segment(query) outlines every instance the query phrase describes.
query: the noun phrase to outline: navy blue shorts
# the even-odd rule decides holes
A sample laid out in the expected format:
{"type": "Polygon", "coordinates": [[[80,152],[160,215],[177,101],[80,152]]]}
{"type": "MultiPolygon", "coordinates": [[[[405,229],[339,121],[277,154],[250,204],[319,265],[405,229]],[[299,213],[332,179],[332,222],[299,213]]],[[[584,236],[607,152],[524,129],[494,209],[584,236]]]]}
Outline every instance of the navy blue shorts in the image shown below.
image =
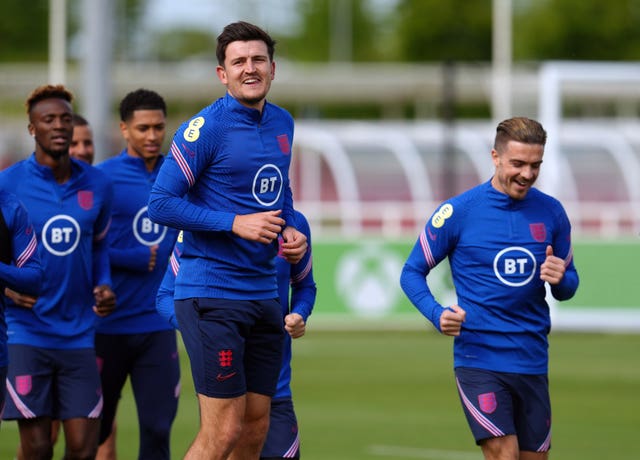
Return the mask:
{"type": "Polygon", "coordinates": [[[278,300],[243,301],[223,299],[194,298],[175,301],[176,314],[185,346],[190,359],[192,375],[196,392],[209,397],[222,398],[238,397],[250,392],[271,396],[275,394],[282,358],[284,332],[282,310],[278,300]]]}
{"type": "Polygon", "coordinates": [[[517,435],[520,450],[536,452],[545,452],[550,449],[551,433],[551,408],[548,387],[548,379],[546,375],[531,375],[493,372],[487,370],[468,368],[456,368],[455,373],[460,399],[471,430],[478,445],[485,439],[511,435],[517,435]]]}
{"type": "Polygon", "coordinates": [[[39,348],[25,345],[13,345],[9,344],[9,360],[10,364],[6,381],[7,385],[7,398],[4,416],[5,420],[25,419],[43,416],[64,420],[75,418],[99,418],[101,414],[102,402],[101,384],[94,350],[90,348],[67,350],[39,348]]]}
{"type": "Polygon", "coordinates": [[[297,420],[294,410],[293,403],[291,398],[272,400],[270,411],[270,424],[268,433],[260,457],[262,459],[283,459],[292,458],[296,459],[300,458],[300,443],[297,420]]]}

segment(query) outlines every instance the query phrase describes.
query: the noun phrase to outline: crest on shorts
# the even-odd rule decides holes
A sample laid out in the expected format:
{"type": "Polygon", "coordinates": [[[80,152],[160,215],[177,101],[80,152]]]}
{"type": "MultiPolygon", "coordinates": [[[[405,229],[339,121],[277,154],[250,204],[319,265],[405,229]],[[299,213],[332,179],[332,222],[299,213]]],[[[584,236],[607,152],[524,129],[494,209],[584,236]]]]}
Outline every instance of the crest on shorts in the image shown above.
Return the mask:
{"type": "Polygon", "coordinates": [[[535,241],[540,242],[544,242],[546,238],[546,228],[544,223],[530,223],[529,226],[531,235],[535,241]]]}
{"type": "Polygon", "coordinates": [[[23,396],[29,394],[32,389],[32,375],[19,375],[21,376],[16,376],[15,380],[16,388],[17,393],[23,396]]]}
{"type": "Polygon", "coordinates": [[[485,413],[492,413],[496,410],[497,406],[497,402],[496,397],[494,392],[489,392],[491,393],[486,393],[478,395],[478,400],[480,409],[485,413]]]}
{"type": "Polygon", "coordinates": [[[93,191],[89,190],[82,190],[78,192],[77,197],[80,207],[85,210],[90,210],[93,206],[93,191]]]}
{"type": "Polygon", "coordinates": [[[283,154],[288,155],[290,152],[290,143],[287,134],[282,134],[277,136],[277,138],[278,144],[280,149],[283,154]]]}
{"type": "Polygon", "coordinates": [[[233,351],[229,349],[225,349],[223,350],[219,350],[218,355],[218,363],[220,367],[231,367],[233,362],[233,351]]]}

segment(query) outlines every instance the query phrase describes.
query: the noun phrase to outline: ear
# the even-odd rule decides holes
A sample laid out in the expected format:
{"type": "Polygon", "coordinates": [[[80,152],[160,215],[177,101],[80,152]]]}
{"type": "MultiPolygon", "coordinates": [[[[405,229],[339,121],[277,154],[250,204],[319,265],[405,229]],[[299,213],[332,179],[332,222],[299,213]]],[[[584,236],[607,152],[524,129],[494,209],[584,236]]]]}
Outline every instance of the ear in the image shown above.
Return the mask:
{"type": "Polygon", "coordinates": [[[29,134],[31,137],[35,137],[35,129],[33,125],[34,124],[29,123],[28,126],[28,130],[29,134]]]}
{"type": "Polygon", "coordinates": [[[228,81],[226,71],[224,67],[219,65],[216,68],[216,72],[218,77],[222,84],[227,85],[228,81]]]}
{"type": "Polygon", "coordinates": [[[276,68],[275,62],[272,62],[271,65],[271,80],[274,80],[275,78],[275,66],[276,68]]]}
{"type": "Polygon", "coordinates": [[[119,127],[122,135],[125,140],[128,140],[128,126],[126,122],[120,120],[119,127]]]}
{"type": "Polygon", "coordinates": [[[491,152],[492,162],[493,160],[494,166],[498,167],[499,159],[500,156],[498,152],[494,149],[492,149],[491,152]]]}

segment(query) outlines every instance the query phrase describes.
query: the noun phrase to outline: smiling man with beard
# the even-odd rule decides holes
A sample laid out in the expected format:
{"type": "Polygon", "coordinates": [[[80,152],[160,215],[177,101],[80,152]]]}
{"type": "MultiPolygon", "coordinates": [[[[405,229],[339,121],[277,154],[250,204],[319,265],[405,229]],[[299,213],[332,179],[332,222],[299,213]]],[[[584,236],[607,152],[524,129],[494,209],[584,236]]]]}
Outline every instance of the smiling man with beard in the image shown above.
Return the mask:
{"type": "Polygon", "coordinates": [[[463,408],[473,435],[487,460],[547,460],[551,445],[551,406],[548,387],[548,336],[551,326],[549,307],[546,300],[547,287],[556,300],[568,300],[578,289],[579,279],[573,260],[570,222],[559,201],[533,187],[541,169],[547,133],[537,121],[522,116],[503,120],[497,127],[494,144],[490,154],[496,171],[490,180],[442,203],[428,221],[406,262],[401,275],[401,285],[408,297],[417,308],[442,334],[454,337],[454,363],[456,383],[463,408]],[[448,257],[458,302],[450,306],[441,306],[429,289],[426,278],[430,271],[448,257]]]}
{"type": "Polygon", "coordinates": [[[176,314],[189,357],[200,409],[200,429],[185,458],[189,460],[258,458],[268,429],[271,397],[275,394],[282,357],[284,332],[282,311],[278,299],[275,258],[278,253],[278,237],[282,237],[282,256],[290,263],[297,263],[307,251],[306,236],[296,229],[289,175],[294,120],[285,110],[265,100],[275,75],[274,50],[275,41],[259,27],[244,21],[226,25],[218,39],[216,54],[218,61],[217,74],[227,93],[187,121],[177,130],[168,156],[152,189],[149,204],[149,216],[154,222],[184,230],[184,250],[175,286],[176,314]]]}

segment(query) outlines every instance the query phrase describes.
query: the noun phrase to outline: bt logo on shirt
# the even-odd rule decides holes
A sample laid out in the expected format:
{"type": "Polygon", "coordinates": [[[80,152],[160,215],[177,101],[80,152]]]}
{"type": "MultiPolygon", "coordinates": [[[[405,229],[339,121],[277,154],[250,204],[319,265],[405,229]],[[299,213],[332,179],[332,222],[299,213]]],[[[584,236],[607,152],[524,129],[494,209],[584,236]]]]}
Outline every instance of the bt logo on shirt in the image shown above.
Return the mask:
{"type": "Polygon", "coordinates": [[[507,286],[516,287],[523,286],[530,282],[536,272],[537,264],[535,257],[528,249],[521,247],[509,247],[500,251],[496,256],[493,264],[494,272],[499,280],[507,286]]]}
{"type": "Polygon", "coordinates": [[[81,233],[80,227],[77,221],[73,217],[66,215],[60,214],[51,217],[45,224],[42,230],[41,239],[44,246],[49,252],[57,256],[65,256],[71,254],[79,244],[81,233]]]}
{"type": "Polygon", "coordinates": [[[158,224],[151,221],[151,220],[148,216],[148,206],[143,206],[136,214],[132,223],[132,227],[134,235],[137,241],[146,246],[150,247],[158,244],[162,242],[167,232],[167,227],[158,224]]]}
{"type": "Polygon", "coordinates": [[[276,165],[270,164],[264,164],[254,176],[252,191],[253,195],[257,202],[266,207],[270,207],[277,203],[281,196],[283,185],[283,176],[280,170],[276,165]]]}

